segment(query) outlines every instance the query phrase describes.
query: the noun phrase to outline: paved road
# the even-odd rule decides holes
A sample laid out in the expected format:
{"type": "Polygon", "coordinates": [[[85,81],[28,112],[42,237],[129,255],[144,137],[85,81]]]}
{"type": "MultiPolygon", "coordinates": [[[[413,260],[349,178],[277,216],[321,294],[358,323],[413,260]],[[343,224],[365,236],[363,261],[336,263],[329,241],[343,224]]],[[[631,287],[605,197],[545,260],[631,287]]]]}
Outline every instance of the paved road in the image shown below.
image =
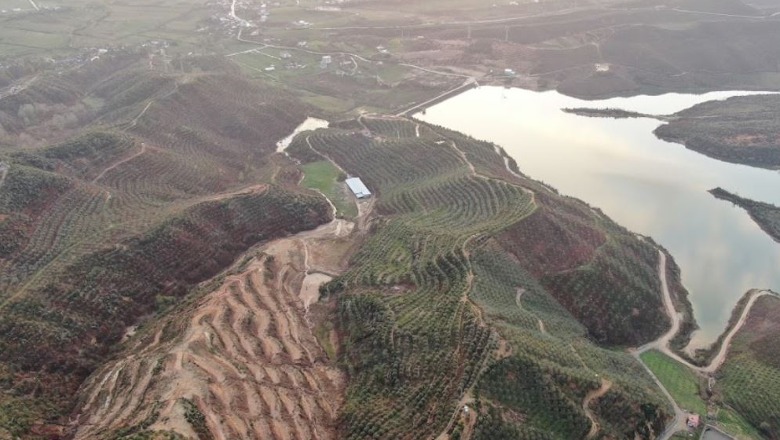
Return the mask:
{"type": "Polygon", "coordinates": [[[470,87],[476,83],[476,79],[471,77],[470,77],[464,81],[464,83],[458,86],[424,102],[416,104],[411,107],[396,114],[396,116],[401,116],[408,115],[412,113],[416,110],[424,107],[431,103],[435,102],[445,97],[455,93],[462,89],[470,87]]]}

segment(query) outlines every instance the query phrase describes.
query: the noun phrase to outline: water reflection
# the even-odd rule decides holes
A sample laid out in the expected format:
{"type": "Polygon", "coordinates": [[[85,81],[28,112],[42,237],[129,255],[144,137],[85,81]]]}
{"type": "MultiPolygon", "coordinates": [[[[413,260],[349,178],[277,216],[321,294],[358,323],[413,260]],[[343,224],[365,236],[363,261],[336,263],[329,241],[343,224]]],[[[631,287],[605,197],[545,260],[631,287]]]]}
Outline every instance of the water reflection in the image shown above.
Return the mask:
{"type": "Polygon", "coordinates": [[[651,236],[669,250],[683,270],[683,281],[690,292],[696,318],[702,330],[696,334],[695,343],[702,344],[713,341],[725,326],[735,303],[749,288],[772,288],[780,291],[780,246],[759,229],[745,212],[711,196],[706,190],[719,186],[746,197],[780,205],[780,173],[721,162],[656,138],[651,132],[661,123],[649,118],[625,119],[589,118],[561,112],[566,107],[613,107],[650,114],[670,114],[704,101],[751,93],[747,92],[719,92],[700,95],[673,94],[593,101],[583,101],[553,92],[538,93],[519,89],[479,87],[437,105],[416,117],[501,145],[516,161],[524,173],[550,184],[565,194],[579,198],[601,209],[616,221],[634,231],[651,236]]]}

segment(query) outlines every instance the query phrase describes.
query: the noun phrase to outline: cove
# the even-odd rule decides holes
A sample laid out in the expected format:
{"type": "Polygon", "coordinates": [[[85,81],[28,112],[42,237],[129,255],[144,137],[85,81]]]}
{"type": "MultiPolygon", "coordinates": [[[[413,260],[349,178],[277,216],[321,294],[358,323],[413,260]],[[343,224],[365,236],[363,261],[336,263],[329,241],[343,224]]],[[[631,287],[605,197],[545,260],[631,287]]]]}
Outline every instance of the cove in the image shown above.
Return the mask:
{"type": "Polygon", "coordinates": [[[554,91],[543,92],[482,86],[458,95],[415,115],[417,119],[465,133],[475,138],[496,143],[517,161],[520,171],[552,186],[564,194],[578,198],[600,209],[618,223],[637,233],[649,236],[669,250],[682,270],[682,281],[687,289],[700,330],[695,333],[689,349],[711,344],[725,328],[734,305],[751,288],[780,290],[780,246],[762,231],[743,210],[712,196],[707,191],[718,186],[746,198],[780,205],[780,172],[717,161],[687,149],[681,145],[660,140],[652,133],[662,122],[651,118],[619,119],[586,117],[563,112],[562,108],[615,108],[655,115],[668,115],[703,102],[756,92],[716,92],[699,95],[673,94],[587,101],[562,95],[554,91]]]}

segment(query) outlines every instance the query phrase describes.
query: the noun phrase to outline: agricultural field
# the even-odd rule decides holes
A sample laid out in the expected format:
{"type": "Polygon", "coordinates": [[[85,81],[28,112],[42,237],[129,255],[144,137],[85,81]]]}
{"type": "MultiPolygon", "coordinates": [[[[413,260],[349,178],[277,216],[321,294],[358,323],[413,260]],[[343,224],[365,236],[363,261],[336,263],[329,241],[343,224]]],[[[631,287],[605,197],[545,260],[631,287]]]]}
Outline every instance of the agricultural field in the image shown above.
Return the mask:
{"type": "Polygon", "coordinates": [[[97,47],[107,48],[122,45],[139,45],[154,40],[166,40],[177,45],[172,51],[183,53],[194,50],[208,40],[208,36],[196,33],[214,12],[206,5],[194,5],[190,2],[162,2],[153,0],[140,2],[117,2],[98,4],[88,2],[51,0],[36,1],[37,10],[30,1],[4,0],[0,5],[0,9],[6,9],[6,13],[0,14],[3,32],[0,41],[0,58],[21,56],[78,57],[87,49],[97,47]],[[22,8],[21,12],[14,12],[13,8],[22,8]]]}
{"type": "Polygon", "coordinates": [[[138,336],[124,347],[125,356],[109,363],[87,381],[79,403],[80,412],[87,420],[75,434],[76,439],[107,438],[134,438],[168,432],[203,438],[258,438],[334,439],[345,377],[333,362],[329,362],[307,322],[309,318],[299,298],[305,279],[303,246],[310,240],[335,238],[330,231],[323,230],[303,237],[284,238],[255,248],[224,277],[211,282],[204,289],[206,296],[174,311],[166,319],[138,328],[138,336]]]}
{"type": "MultiPolygon", "coordinates": [[[[586,97],[728,88],[780,89],[776,58],[780,32],[771,8],[728,0],[673,0],[644,5],[621,0],[520,2],[367,0],[325,6],[318,0],[255,1],[215,2],[0,0],[0,81],[0,439],[105,438],[372,438],[509,439],[656,438],[673,418],[672,408],[640,363],[625,350],[656,339],[671,326],[661,301],[657,245],[618,226],[598,211],[525,176],[498,146],[404,117],[409,109],[449,91],[481,83],[551,89],[586,97]],[[297,136],[283,155],[275,145],[309,116],[327,118],[332,127],[297,136]],[[375,196],[358,205],[341,182],[346,175],[360,176],[375,196]]],[[[777,366],[772,343],[779,311],[766,296],[732,344],[729,360],[718,373],[716,391],[726,404],[717,420],[748,437],[777,438],[777,366]]],[[[743,109],[751,129],[771,131],[771,97],[676,114],[668,127],[723,134],[700,121],[731,125],[720,113],[743,109]]],[[[644,358],[683,406],[703,410],[694,390],[695,377],[653,351],[644,358]]],[[[749,138],[729,132],[729,153],[738,161],[769,163],[770,137],[749,138]]],[[[677,309],[686,316],[681,341],[696,327],[678,269],[672,262],[666,268],[677,309]]],[[[771,212],[753,207],[755,217],[770,218],[771,212]]]]}
{"type": "MultiPolygon", "coordinates": [[[[602,237],[629,241],[629,235],[595,217],[588,208],[561,198],[507,169],[502,157],[491,145],[401,118],[372,116],[308,135],[308,142],[295,141],[286,151],[306,167],[329,158],[351,175],[359,176],[377,196],[370,235],[351,260],[350,269],[324,286],[322,292],[338,304],[337,327],[342,337],[342,361],[351,380],[347,389],[342,422],[345,438],[429,436],[441,433],[454,437],[467,430],[479,438],[496,438],[490,414],[503,414],[508,432],[523,432],[521,438],[550,435],[554,438],[577,438],[592,429],[614,435],[647,434],[649,429],[660,431],[669,415],[666,403],[640,365],[627,353],[601,348],[589,340],[591,329],[577,322],[576,312],[562,305],[514,253],[533,252],[522,240],[513,240],[513,254],[503,249],[501,232],[530,221],[541,209],[604,231],[602,237]],[[601,378],[610,381],[604,396],[583,410],[583,400],[605,383],[601,378]],[[458,416],[465,401],[477,406],[475,418],[458,416]],[[620,421],[612,417],[618,409],[625,417],[620,421]],[[640,401],[646,406],[646,412],[636,412],[640,401]]],[[[643,330],[639,321],[633,329],[616,329],[615,340],[649,340],[663,330],[663,320],[654,330],[643,330]]],[[[656,271],[657,260],[635,265],[647,264],[647,271],[656,271]]],[[[607,262],[590,270],[597,274],[613,263],[607,262]]],[[[574,265],[589,265],[593,256],[574,265]]],[[[661,300],[655,291],[656,309],[661,300]]],[[[636,271],[633,265],[621,270],[636,271]]]]}
{"type": "Polygon", "coordinates": [[[115,55],[63,75],[41,74],[28,87],[0,101],[4,140],[0,153],[3,169],[0,190],[0,271],[2,327],[0,338],[0,382],[2,386],[0,432],[14,435],[49,429],[59,432],[80,383],[101,363],[123,336],[124,329],[144,317],[162,315],[188,295],[197,283],[213,277],[253,244],[323,224],[332,213],[323,197],[295,187],[301,173],[291,161],[274,155],[276,143],[305,118],[301,105],[285,92],[247,82],[236,69],[224,69],[207,57],[182,63],[178,75],[163,75],[143,69],[140,56],[115,55]]]}
{"type": "Polygon", "coordinates": [[[301,184],[306,188],[315,189],[324,194],[327,198],[333,202],[337,210],[337,215],[349,218],[353,218],[357,216],[357,209],[354,199],[349,192],[344,183],[345,175],[329,161],[321,161],[307,164],[303,167],[304,179],[301,184]]]}
{"type": "Polygon", "coordinates": [[[775,295],[767,295],[758,299],[751,310],[746,323],[737,333],[730,346],[727,360],[718,372],[718,388],[722,393],[724,402],[732,407],[765,437],[772,439],[780,436],[780,410],[776,396],[780,395],[780,365],[778,361],[778,350],[777,337],[780,326],[778,319],[780,308],[780,301],[775,295]]]}
{"type": "Polygon", "coordinates": [[[664,385],[681,408],[687,411],[704,416],[708,413],[706,400],[702,398],[702,389],[706,388],[706,380],[681,364],[658,351],[652,350],[641,354],[642,360],[653,372],[664,385]]]}

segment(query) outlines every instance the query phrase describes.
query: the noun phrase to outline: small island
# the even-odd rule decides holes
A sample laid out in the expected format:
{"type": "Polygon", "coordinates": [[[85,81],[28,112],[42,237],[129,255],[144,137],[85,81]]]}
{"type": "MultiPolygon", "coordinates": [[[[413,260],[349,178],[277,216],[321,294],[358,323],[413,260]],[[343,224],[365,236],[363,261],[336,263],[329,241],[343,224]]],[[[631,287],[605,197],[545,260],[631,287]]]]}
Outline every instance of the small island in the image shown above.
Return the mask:
{"type": "Polygon", "coordinates": [[[664,117],[660,116],[652,115],[615,108],[590,108],[581,107],[577,108],[566,108],[562,109],[564,112],[574,114],[581,116],[590,117],[605,118],[605,117],[618,119],[629,118],[649,118],[660,119],[664,117]]]}

